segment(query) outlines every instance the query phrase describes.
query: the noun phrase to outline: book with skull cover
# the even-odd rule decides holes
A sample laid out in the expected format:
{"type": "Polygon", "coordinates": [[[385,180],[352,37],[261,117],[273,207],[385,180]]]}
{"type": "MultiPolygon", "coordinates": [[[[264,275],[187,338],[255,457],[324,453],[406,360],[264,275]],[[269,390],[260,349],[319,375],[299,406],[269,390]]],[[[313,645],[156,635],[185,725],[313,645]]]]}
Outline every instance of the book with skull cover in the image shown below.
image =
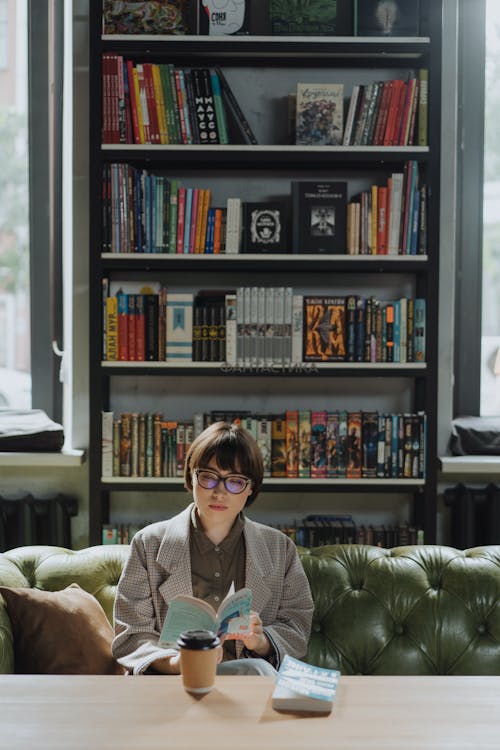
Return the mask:
{"type": "Polygon", "coordinates": [[[276,202],[245,202],[244,207],[244,236],[243,253],[287,253],[287,223],[288,217],[287,206],[284,201],[276,202]]]}

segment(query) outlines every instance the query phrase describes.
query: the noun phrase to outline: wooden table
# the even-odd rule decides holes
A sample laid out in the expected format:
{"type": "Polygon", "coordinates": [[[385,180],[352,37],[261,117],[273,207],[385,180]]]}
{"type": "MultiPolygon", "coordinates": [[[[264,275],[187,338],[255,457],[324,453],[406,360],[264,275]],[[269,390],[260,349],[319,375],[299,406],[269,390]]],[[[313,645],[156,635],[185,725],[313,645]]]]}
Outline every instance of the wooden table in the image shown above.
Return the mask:
{"type": "Polygon", "coordinates": [[[332,714],[325,716],[281,715],[271,709],[272,678],[227,676],[217,678],[215,691],[199,700],[184,693],[179,677],[48,676],[0,675],[0,748],[11,750],[71,750],[78,747],[87,750],[129,749],[194,750],[295,750],[406,750],[419,749],[480,750],[500,748],[500,677],[389,677],[341,676],[332,714]]]}

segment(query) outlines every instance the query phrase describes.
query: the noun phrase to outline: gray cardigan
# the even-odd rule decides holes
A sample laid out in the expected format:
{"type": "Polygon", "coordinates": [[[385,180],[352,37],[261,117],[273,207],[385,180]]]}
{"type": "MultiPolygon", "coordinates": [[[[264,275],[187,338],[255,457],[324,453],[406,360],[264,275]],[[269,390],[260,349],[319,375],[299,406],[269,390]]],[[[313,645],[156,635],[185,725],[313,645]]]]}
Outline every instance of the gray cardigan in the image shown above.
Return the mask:
{"type": "MultiPolygon", "coordinates": [[[[124,567],[117,589],[114,608],[115,636],[112,646],[113,654],[123,666],[135,674],[143,673],[154,660],[176,653],[173,649],[159,647],[158,641],[170,600],[177,594],[192,594],[189,540],[191,505],[178,515],[168,520],[147,526],[136,534],[132,542],[130,555],[124,567]]],[[[308,582],[293,542],[280,531],[245,518],[244,530],[246,553],[246,586],[252,590],[252,609],[260,613],[266,634],[275,648],[278,665],[286,653],[299,658],[305,655],[312,622],[313,603],[308,582]]],[[[242,646],[239,641],[237,653],[241,654],[242,646]]]]}

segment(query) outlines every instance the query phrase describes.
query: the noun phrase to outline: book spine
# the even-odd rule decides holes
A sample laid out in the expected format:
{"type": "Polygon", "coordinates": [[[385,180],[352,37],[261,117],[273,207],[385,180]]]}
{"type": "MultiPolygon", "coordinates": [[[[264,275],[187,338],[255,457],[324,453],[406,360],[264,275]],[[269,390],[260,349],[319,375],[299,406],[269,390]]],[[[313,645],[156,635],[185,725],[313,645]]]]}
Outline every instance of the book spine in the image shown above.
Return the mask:
{"type": "Polygon", "coordinates": [[[167,299],[167,325],[166,348],[166,357],[167,361],[192,361],[192,337],[193,315],[193,295],[190,293],[169,293],[167,299]]]}
{"type": "Polygon", "coordinates": [[[221,144],[228,144],[229,142],[226,115],[222,99],[222,95],[219,77],[213,69],[210,73],[210,76],[214,101],[217,126],[219,134],[219,140],[221,144]]]}
{"type": "Polygon", "coordinates": [[[256,137],[241,109],[222,71],[219,66],[215,66],[214,69],[219,78],[220,83],[223,96],[223,100],[225,104],[230,110],[234,117],[244,139],[244,143],[256,145],[258,144],[256,137]]]}
{"type": "Polygon", "coordinates": [[[311,415],[311,478],[327,478],[327,473],[326,436],[328,415],[326,411],[313,411],[311,415]]]}
{"type": "Polygon", "coordinates": [[[113,412],[102,411],[102,437],[101,460],[101,474],[103,478],[108,478],[113,476],[113,412]]]}
{"type": "Polygon", "coordinates": [[[298,410],[286,410],[286,478],[298,478],[298,410]]]}
{"type": "Polygon", "coordinates": [[[299,445],[298,450],[298,476],[301,478],[309,478],[311,475],[311,414],[310,410],[299,410],[298,415],[298,441],[299,445]]]}
{"type": "Polygon", "coordinates": [[[419,93],[418,116],[418,123],[417,125],[418,131],[417,146],[428,146],[428,100],[429,78],[429,71],[426,67],[419,70],[419,93]]]}

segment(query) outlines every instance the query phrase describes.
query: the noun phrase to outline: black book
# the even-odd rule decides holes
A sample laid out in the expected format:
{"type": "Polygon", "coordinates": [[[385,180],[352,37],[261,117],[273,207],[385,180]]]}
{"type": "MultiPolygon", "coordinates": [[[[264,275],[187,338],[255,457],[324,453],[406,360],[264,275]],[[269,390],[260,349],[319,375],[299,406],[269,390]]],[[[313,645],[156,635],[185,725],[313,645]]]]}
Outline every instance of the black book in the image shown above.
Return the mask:
{"type": "Polygon", "coordinates": [[[192,68],[191,73],[194,96],[195,114],[194,118],[195,122],[195,130],[199,138],[199,143],[203,145],[214,144],[220,144],[216,118],[215,105],[210,77],[210,72],[208,68],[192,68]]]}
{"type": "Polygon", "coordinates": [[[258,142],[231,89],[220,67],[214,66],[215,71],[220,80],[223,102],[226,109],[226,113],[230,116],[240,135],[243,143],[257,146],[258,142]]]}
{"type": "Polygon", "coordinates": [[[293,253],[307,253],[342,254],[346,253],[347,241],[346,235],[347,219],[347,182],[332,182],[292,181],[293,244],[293,253]]]}
{"type": "Polygon", "coordinates": [[[384,0],[355,0],[355,36],[419,36],[419,21],[420,15],[419,0],[393,0],[389,3],[384,0]]]}
{"type": "Polygon", "coordinates": [[[288,216],[287,205],[285,201],[270,201],[268,202],[244,202],[243,207],[244,225],[243,230],[244,234],[243,247],[243,253],[287,253],[287,230],[288,216]]]}

